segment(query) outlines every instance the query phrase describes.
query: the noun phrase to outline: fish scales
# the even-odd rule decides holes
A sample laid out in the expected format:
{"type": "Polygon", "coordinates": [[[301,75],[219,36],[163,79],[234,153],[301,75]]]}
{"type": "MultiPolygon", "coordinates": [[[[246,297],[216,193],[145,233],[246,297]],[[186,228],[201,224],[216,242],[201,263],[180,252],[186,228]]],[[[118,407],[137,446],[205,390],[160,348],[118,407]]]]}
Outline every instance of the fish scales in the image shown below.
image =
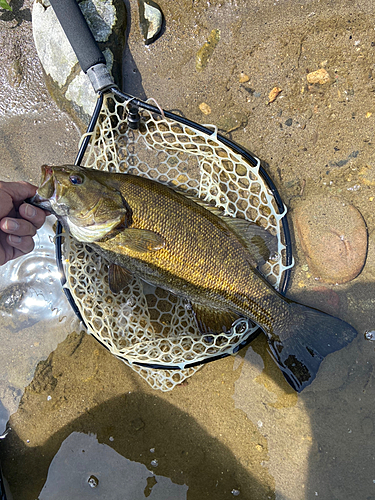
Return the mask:
{"type": "MultiPolygon", "coordinates": [[[[136,271],[142,270],[144,278],[148,264],[152,270],[159,268],[168,273],[168,278],[162,277],[158,285],[168,287],[172,292],[181,294],[181,284],[185,295],[191,300],[209,305],[216,308],[233,310],[246,316],[270,330],[275,320],[275,311],[274,290],[252,266],[248,251],[240,240],[227,225],[224,220],[191,199],[163,185],[145,178],[129,175],[114,174],[111,179],[111,185],[120,191],[132,209],[132,227],[149,230],[159,234],[165,239],[165,247],[155,252],[138,252],[131,249],[126,249],[126,255],[119,255],[118,263],[134,269],[134,263],[129,262],[129,258],[142,263],[139,267],[135,264],[136,271]]],[[[109,241],[95,243],[104,250],[111,251],[114,242],[109,241]]],[[[282,313],[281,309],[288,306],[282,302],[278,306],[277,317],[282,313]]],[[[155,271],[148,278],[155,283],[155,271]]]]}

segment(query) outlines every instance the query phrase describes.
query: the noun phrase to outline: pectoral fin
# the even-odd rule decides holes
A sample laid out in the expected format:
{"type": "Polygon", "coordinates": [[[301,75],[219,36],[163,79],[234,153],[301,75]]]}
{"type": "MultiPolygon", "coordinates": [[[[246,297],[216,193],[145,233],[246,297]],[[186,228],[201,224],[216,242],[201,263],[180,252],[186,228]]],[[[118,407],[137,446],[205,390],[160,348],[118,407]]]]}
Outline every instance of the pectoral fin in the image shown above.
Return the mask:
{"type": "Polygon", "coordinates": [[[153,231],[134,228],[127,228],[110,241],[116,247],[144,253],[145,252],[153,252],[162,249],[165,245],[165,241],[163,237],[153,231]]]}
{"type": "Polygon", "coordinates": [[[229,331],[232,325],[239,317],[239,316],[234,313],[226,311],[221,311],[203,306],[199,304],[193,303],[192,306],[195,314],[198,327],[202,334],[218,334],[229,331]]]}
{"type": "Polygon", "coordinates": [[[122,267],[112,263],[109,267],[109,271],[108,276],[109,287],[112,293],[116,294],[120,293],[123,289],[131,283],[133,279],[133,274],[126,269],[122,267]]]}

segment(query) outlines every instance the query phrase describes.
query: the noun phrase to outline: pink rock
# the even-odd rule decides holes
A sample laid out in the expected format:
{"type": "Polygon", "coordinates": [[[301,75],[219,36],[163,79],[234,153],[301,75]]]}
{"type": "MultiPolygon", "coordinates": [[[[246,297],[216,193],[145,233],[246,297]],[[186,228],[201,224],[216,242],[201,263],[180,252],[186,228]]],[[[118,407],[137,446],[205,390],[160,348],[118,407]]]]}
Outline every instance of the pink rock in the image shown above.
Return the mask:
{"type": "Polygon", "coordinates": [[[311,272],[325,283],[344,283],[352,280],[360,273],[364,265],[366,257],[368,236],[365,222],[361,214],[354,206],[349,204],[343,199],[326,195],[320,195],[301,202],[294,212],[294,221],[297,233],[311,272]]]}

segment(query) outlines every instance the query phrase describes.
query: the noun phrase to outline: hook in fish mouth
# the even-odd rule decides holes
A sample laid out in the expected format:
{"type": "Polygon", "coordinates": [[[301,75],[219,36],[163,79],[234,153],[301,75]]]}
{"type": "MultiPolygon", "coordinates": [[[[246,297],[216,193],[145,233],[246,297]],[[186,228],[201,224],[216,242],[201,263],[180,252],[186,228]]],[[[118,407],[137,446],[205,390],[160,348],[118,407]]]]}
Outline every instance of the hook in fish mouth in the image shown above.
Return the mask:
{"type": "Polygon", "coordinates": [[[53,199],[55,195],[55,185],[53,175],[53,170],[49,165],[44,165],[41,167],[42,173],[40,185],[35,195],[28,201],[32,204],[40,208],[50,211],[52,210],[51,203],[51,199],[53,199]]]}

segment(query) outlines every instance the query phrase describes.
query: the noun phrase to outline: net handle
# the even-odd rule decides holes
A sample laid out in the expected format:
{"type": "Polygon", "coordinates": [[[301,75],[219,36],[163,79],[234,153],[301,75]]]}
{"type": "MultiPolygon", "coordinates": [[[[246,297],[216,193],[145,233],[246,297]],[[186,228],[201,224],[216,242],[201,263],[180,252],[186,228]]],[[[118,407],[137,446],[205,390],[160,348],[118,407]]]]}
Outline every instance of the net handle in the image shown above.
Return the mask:
{"type": "Polygon", "coordinates": [[[95,92],[102,91],[113,86],[114,82],[106,66],[106,61],[103,54],[97,45],[96,41],[83,15],[80,8],[75,0],[50,0],[51,5],[57,17],[66,36],[76,55],[83,72],[88,75],[95,92]]]}

